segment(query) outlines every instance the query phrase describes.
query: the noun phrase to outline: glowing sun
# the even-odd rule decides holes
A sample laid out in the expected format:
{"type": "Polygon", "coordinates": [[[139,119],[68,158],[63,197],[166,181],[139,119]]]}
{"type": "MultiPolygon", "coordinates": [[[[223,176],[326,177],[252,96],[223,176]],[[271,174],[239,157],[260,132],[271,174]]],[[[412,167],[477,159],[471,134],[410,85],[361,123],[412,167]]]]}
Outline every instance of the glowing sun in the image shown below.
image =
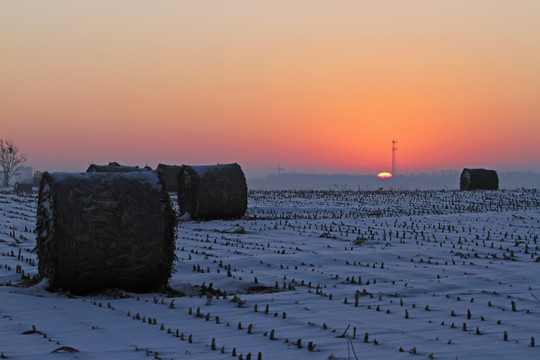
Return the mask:
{"type": "Polygon", "coordinates": [[[387,178],[391,178],[392,176],[392,174],[387,172],[382,172],[377,175],[378,177],[383,179],[387,178]]]}

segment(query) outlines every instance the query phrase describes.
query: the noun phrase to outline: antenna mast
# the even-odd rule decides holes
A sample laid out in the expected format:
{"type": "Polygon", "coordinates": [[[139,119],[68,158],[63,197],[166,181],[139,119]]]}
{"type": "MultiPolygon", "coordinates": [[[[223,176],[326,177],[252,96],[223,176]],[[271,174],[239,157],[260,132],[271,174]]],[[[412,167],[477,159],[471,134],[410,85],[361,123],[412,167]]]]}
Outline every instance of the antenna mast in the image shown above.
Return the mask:
{"type": "Polygon", "coordinates": [[[278,176],[280,176],[282,172],[282,171],[286,170],[283,168],[278,164],[277,168],[265,167],[263,168],[268,169],[269,169],[277,171],[278,176]]]}
{"type": "Polygon", "coordinates": [[[397,140],[392,140],[392,170],[391,172],[393,176],[397,175],[397,162],[396,157],[397,159],[397,154],[396,154],[398,149],[397,146],[397,140]]]}

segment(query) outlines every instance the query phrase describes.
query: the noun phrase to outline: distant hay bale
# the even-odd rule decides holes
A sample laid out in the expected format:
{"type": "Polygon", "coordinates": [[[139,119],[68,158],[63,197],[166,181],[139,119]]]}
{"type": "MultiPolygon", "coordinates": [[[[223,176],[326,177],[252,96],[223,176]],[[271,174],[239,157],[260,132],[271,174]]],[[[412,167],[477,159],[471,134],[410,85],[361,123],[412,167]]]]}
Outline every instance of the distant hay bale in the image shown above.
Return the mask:
{"type": "Polygon", "coordinates": [[[131,166],[121,165],[116,162],[111,162],[107,165],[103,165],[91,164],[85,172],[128,172],[145,171],[149,171],[152,169],[147,166],[141,169],[139,166],[131,166]]]}
{"type": "Polygon", "coordinates": [[[37,250],[39,278],[49,278],[49,284],[52,289],[67,289],[75,293],[86,293],[106,288],[120,288],[131,291],[149,291],[167,284],[175,257],[175,217],[168,194],[164,191],[158,172],[142,172],[118,173],[44,173],[40,184],[37,215],[37,250]]]}
{"type": "Polygon", "coordinates": [[[479,169],[469,169],[465,168],[461,173],[460,182],[460,190],[499,190],[499,181],[497,173],[493,170],[479,169]]]}
{"type": "Polygon", "coordinates": [[[20,194],[27,193],[25,194],[30,194],[33,192],[32,185],[31,183],[21,183],[17,182],[16,184],[15,182],[14,189],[15,193],[20,194]]]}
{"type": "Polygon", "coordinates": [[[205,166],[192,166],[182,165],[178,178],[178,201],[181,215],[187,212],[192,219],[220,219],[239,218],[245,215],[247,207],[247,188],[245,176],[241,168],[237,163],[232,164],[228,164],[205,166]]]}
{"type": "Polygon", "coordinates": [[[174,165],[168,165],[159,163],[157,167],[156,171],[160,172],[163,180],[166,191],[171,192],[178,192],[178,176],[180,172],[180,166],[174,165]]]}

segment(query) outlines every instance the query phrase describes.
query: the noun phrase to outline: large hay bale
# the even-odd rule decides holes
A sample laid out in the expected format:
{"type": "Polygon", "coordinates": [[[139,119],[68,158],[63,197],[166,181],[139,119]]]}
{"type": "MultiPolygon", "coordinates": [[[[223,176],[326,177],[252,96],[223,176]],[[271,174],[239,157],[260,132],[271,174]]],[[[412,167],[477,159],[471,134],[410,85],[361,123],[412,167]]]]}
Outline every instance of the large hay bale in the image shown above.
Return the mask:
{"type": "Polygon", "coordinates": [[[144,171],[148,171],[152,170],[149,167],[139,168],[139,166],[131,166],[121,165],[116,162],[111,162],[107,165],[103,165],[91,164],[85,172],[129,172],[144,171]]]}
{"type": "Polygon", "coordinates": [[[160,172],[163,180],[166,191],[171,192],[178,192],[178,176],[180,172],[180,166],[174,165],[168,165],[159,163],[157,167],[156,171],[160,172]]]}
{"type": "Polygon", "coordinates": [[[39,277],[48,278],[51,289],[67,289],[75,293],[86,293],[105,288],[121,288],[131,291],[149,291],[167,284],[175,257],[175,217],[168,194],[164,191],[158,172],[142,172],[118,173],[44,173],[40,184],[37,215],[37,252],[39,277]]]}
{"type": "Polygon", "coordinates": [[[461,172],[460,183],[460,190],[499,190],[499,181],[497,173],[493,170],[479,169],[470,169],[466,168],[461,172]]]}
{"type": "Polygon", "coordinates": [[[241,168],[237,163],[232,164],[227,164],[207,166],[192,166],[182,165],[178,179],[178,201],[181,215],[187,212],[192,219],[220,219],[239,218],[245,215],[247,207],[247,188],[245,176],[241,168]]]}
{"type": "Polygon", "coordinates": [[[22,193],[31,194],[33,191],[32,184],[30,183],[21,183],[17,182],[14,186],[14,191],[18,194],[24,194],[22,193]]]}

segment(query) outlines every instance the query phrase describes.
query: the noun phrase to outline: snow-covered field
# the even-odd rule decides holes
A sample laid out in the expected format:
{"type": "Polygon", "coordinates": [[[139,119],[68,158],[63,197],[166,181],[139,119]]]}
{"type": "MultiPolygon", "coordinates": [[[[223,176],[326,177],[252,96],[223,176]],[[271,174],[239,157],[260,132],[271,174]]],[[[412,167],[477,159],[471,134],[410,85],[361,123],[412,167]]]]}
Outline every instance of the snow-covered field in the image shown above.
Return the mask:
{"type": "Polygon", "coordinates": [[[170,281],[170,288],[186,294],[164,293],[136,294],[115,290],[87,296],[47,292],[45,282],[36,285],[26,278],[37,275],[34,232],[36,207],[36,195],[24,197],[6,193],[0,195],[0,359],[287,359],[527,359],[540,358],[540,330],[540,198],[537,190],[516,190],[465,192],[452,191],[380,192],[250,192],[247,219],[230,221],[180,222],[178,228],[176,271],[170,281]]]}

